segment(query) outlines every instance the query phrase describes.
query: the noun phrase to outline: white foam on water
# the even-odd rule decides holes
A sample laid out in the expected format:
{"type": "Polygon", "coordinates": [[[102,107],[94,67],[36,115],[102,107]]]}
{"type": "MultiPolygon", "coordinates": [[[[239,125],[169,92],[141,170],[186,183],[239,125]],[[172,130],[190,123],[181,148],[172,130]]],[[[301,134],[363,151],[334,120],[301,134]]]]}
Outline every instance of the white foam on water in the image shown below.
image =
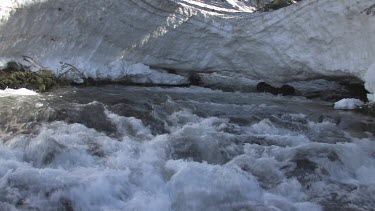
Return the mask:
{"type": "Polygon", "coordinates": [[[25,88],[15,89],[7,88],[4,90],[0,90],[0,97],[18,96],[30,96],[39,95],[36,92],[25,88]]]}
{"type": "MultiPolygon", "coordinates": [[[[2,158],[1,184],[8,188],[2,196],[15,197],[13,200],[27,199],[23,203],[28,207],[39,207],[55,209],[64,200],[76,209],[82,210],[131,209],[136,208],[142,210],[168,210],[168,193],[164,190],[166,185],[163,176],[162,160],[164,152],[161,148],[149,145],[158,145],[157,141],[144,144],[130,140],[118,141],[79,124],[68,125],[62,122],[55,122],[42,128],[40,134],[33,138],[19,137],[8,142],[1,148],[9,155],[6,159],[2,158]],[[152,154],[160,155],[160,157],[152,156],[152,154]],[[144,203],[134,203],[140,200],[144,203]],[[21,187],[28,186],[27,190],[21,187]]],[[[9,201],[8,198],[1,201],[9,201]]]]}
{"type": "MultiPolygon", "coordinates": [[[[45,123],[37,132],[31,135],[16,135],[0,145],[0,209],[18,208],[35,209],[114,210],[263,210],[322,210],[318,203],[337,193],[340,199],[354,208],[362,203],[362,208],[373,205],[371,201],[375,185],[375,161],[372,157],[375,153],[375,145],[373,139],[351,138],[352,142],[333,144],[329,141],[313,142],[309,137],[322,133],[325,126],[336,127],[332,122],[307,123],[306,131],[295,130],[277,125],[269,119],[262,119],[255,123],[243,126],[233,126],[228,119],[215,117],[204,118],[193,114],[191,110],[181,109],[169,115],[166,119],[167,133],[155,135],[140,120],[133,117],[125,117],[106,111],[107,116],[116,126],[119,133],[119,137],[112,137],[80,124],[68,124],[64,122],[45,123]],[[350,192],[344,188],[358,187],[350,192]]],[[[294,114],[290,117],[302,121],[307,116],[294,114]]]]}

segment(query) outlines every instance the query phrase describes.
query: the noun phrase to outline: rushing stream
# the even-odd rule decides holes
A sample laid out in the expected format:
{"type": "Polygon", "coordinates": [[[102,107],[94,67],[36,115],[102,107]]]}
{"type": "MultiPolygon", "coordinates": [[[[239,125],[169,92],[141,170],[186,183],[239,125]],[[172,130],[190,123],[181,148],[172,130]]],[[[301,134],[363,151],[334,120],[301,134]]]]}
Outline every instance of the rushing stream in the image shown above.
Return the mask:
{"type": "Polygon", "coordinates": [[[375,204],[375,118],[351,111],[334,111],[331,103],[299,97],[286,97],[255,93],[231,93],[196,87],[185,88],[138,87],[120,86],[59,89],[45,94],[18,95],[14,93],[0,93],[0,210],[155,210],[159,211],[178,210],[374,210],[375,204]]]}

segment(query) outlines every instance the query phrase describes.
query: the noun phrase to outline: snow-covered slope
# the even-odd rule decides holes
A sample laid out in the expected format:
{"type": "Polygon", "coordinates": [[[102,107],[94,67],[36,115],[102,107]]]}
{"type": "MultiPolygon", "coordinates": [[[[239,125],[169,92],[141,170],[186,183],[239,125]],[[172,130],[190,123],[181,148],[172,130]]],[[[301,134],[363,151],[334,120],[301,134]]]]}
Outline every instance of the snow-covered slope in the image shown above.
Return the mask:
{"type": "Polygon", "coordinates": [[[21,0],[2,0],[0,8],[0,56],[3,60],[19,58],[23,55],[29,56],[43,65],[55,69],[61,66],[60,62],[72,64],[91,76],[121,77],[130,73],[133,69],[133,64],[141,63],[156,68],[175,69],[178,73],[231,71],[248,77],[274,82],[280,82],[310,78],[322,75],[331,76],[349,75],[358,77],[366,81],[368,90],[374,93],[375,39],[375,15],[370,8],[374,0],[342,0],[338,1],[326,0],[305,0],[291,6],[272,12],[263,13],[253,12],[255,8],[254,1],[219,0],[213,1],[195,0],[21,0]]]}

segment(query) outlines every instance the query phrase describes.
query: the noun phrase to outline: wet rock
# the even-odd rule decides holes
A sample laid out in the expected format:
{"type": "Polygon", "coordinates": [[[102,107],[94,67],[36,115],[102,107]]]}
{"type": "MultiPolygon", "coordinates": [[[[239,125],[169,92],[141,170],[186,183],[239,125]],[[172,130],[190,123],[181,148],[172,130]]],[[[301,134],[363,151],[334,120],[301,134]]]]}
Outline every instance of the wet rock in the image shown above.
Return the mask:
{"type": "Polygon", "coordinates": [[[95,79],[91,77],[87,77],[89,78],[84,78],[84,83],[80,84],[86,86],[99,86],[111,84],[115,84],[117,82],[112,81],[109,79],[104,79],[106,78],[100,79],[95,79]]]}
{"type": "Polygon", "coordinates": [[[345,80],[339,83],[345,87],[346,93],[343,93],[349,97],[356,98],[364,102],[368,102],[367,94],[369,94],[369,92],[365,89],[364,82],[363,82],[359,80],[345,80]]]}
{"type": "Polygon", "coordinates": [[[154,112],[155,112],[153,106],[149,103],[145,103],[137,104],[133,102],[129,101],[125,99],[121,99],[121,102],[114,103],[114,105],[110,107],[110,110],[116,114],[121,116],[128,117],[134,117],[138,119],[142,120],[142,123],[148,126],[150,126],[151,131],[153,135],[165,133],[168,131],[165,128],[165,123],[163,119],[166,118],[161,114],[155,115],[154,112]],[[161,118],[157,117],[160,115],[164,117],[161,118]]]}
{"type": "Polygon", "coordinates": [[[93,128],[98,131],[107,133],[108,134],[116,134],[116,127],[111,122],[108,118],[105,113],[105,108],[102,104],[98,103],[89,103],[89,104],[76,108],[71,108],[61,109],[57,110],[55,116],[50,119],[50,121],[61,120],[71,124],[74,123],[79,123],[84,125],[89,128],[93,128]]]}
{"type": "Polygon", "coordinates": [[[277,95],[278,93],[278,89],[270,85],[265,82],[261,82],[259,83],[258,83],[257,87],[257,91],[259,92],[263,92],[270,93],[274,95],[277,95]]]}
{"type": "MultiPolygon", "coordinates": [[[[375,117],[375,104],[371,103],[373,104],[369,103],[371,104],[368,104],[364,106],[363,107],[363,108],[358,111],[368,116],[372,116],[375,117]]],[[[375,127],[374,129],[371,131],[375,131],[375,127]]]]}
{"type": "Polygon", "coordinates": [[[295,162],[296,165],[296,169],[304,171],[316,171],[314,170],[318,168],[318,165],[314,162],[311,161],[307,159],[297,159],[292,161],[295,162]]]}
{"type": "Polygon", "coordinates": [[[283,86],[279,88],[271,86],[272,85],[265,83],[267,82],[259,82],[257,86],[257,91],[260,92],[270,93],[274,95],[282,94],[283,95],[291,95],[295,94],[295,90],[293,86],[287,85],[283,85],[283,86]]]}
{"type": "Polygon", "coordinates": [[[359,99],[364,102],[368,102],[367,96],[368,92],[365,88],[363,81],[357,78],[353,77],[338,77],[334,78],[326,78],[304,81],[299,81],[288,83],[296,89],[296,93],[305,97],[309,99],[320,99],[325,101],[334,102],[338,101],[345,98],[354,98],[359,99]]]}
{"type": "Polygon", "coordinates": [[[189,80],[191,85],[199,86],[203,84],[201,83],[203,83],[201,78],[198,73],[194,73],[190,75],[189,80]]]}
{"type": "Polygon", "coordinates": [[[294,87],[293,87],[289,85],[283,85],[279,90],[279,94],[286,95],[291,95],[295,94],[295,90],[294,87]]]}
{"type": "Polygon", "coordinates": [[[62,206],[61,208],[66,211],[74,211],[73,204],[71,200],[67,198],[64,198],[64,197],[60,199],[61,206],[62,206]]]}
{"type": "MultiPolygon", "coordinates": [[[[262,8],[261,7],[260,11],[266,11],[264,12],[270,11],[277,10],[288,6],[295,3],[293,2],[295,1],[289,0],[272,0],[271,2],[267,4],[262,8]]],[[[299,0],[296,2],[300,1],[302,0],[299,0]]]]}

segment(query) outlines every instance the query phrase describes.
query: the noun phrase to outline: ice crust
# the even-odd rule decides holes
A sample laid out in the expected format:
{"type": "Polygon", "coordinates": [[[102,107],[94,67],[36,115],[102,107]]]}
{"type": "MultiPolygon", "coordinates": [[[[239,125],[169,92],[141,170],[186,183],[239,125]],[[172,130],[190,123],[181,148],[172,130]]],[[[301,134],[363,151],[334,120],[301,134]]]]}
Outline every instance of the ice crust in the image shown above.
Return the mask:
{"type": "Polygon", "coordinates": [[[350,110],[359,108],[359,107],[364,105],[364,101],[363,103],[361,100],[350,98],[345,98],[335,103],[334,106],[335,109],[346,109],[350,110]]]}

